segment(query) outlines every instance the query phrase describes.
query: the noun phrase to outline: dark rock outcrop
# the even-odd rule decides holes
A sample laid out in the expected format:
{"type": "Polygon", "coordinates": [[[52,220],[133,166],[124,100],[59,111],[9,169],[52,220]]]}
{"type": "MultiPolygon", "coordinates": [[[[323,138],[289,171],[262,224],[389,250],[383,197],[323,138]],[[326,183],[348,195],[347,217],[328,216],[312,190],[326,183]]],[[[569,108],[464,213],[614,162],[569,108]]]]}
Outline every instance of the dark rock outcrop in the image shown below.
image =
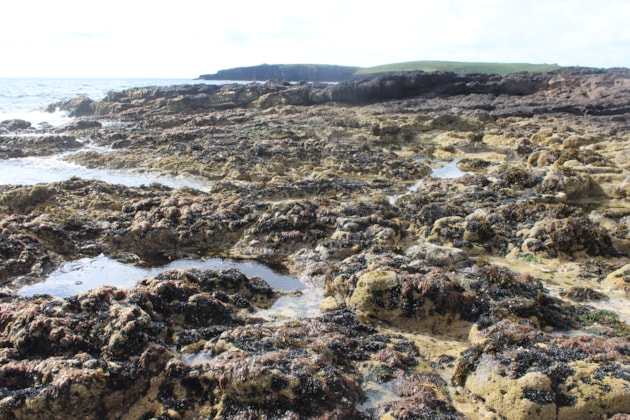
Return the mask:
{"type": "Polygon", "coordinates": [[[282,65],[273,65],[264,64],[256,66],[243,67],[221,70],[214,74],[203,74],[198,79],[207,80],[251,81],[270,81],[268,80],[283,81],[334,82],[347,81],[352,78],[359,67],[331,65],[312,65],[306,64],[282,65]]]}
{"type": "Polygon", "coordinates": [[[9,132],[25,130],[31,128],[31,122],[20,119],[12,119],[10,120],[5,120],[0,123],[0,132],[8,131],[9,132]]]}
{"type": "Polygon", "coordinates": [[[45,135],[0,135],[0,158],[15,158],[25,156],[45,156],[77,149],[84,145],[73,136],[62,134],[49,134],[45,135]]]}
{"type": "Polygon", "coordinates": [[[55,103],[49,105],[46,109],[47,112],[55,112],[56,110],[67,111],[69,112],[68,116],[75,117],[79,117],[88,115],[92,115],[94,112],[94,101],[86,96],[77,97],[65,100],[55,103]]]}

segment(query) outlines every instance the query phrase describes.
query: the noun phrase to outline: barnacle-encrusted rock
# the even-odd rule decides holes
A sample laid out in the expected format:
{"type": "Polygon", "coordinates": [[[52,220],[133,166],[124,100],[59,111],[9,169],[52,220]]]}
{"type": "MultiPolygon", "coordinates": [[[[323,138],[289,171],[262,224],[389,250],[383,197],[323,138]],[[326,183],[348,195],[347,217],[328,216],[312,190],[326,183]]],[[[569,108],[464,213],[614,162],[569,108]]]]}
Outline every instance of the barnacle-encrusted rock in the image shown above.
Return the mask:
{"type": "Polygon", "coordinates": [[[175,355],[174,351],[192,343],[214,337],[230,326],[243,325],[245,317],[237,313],[243,309],[253,310],[253,305],[266,307],[276,294],[262,279],[251,279],[234,270],[200,272],[191,270],[167,272],[155,278],[145,280],[137,287],[125,291],[106,286],[66,299],[54,299],[44,296],[33,299],[20,299],[0,304],[0,327],[2,348],[0,374],[0,387],[2,394],[0,413],[8,418],[34,418],[45,412],[47,417],[89,417],[117,418],[144,413],[147,409],[145,400],[157,384],[168,363],[175,355]]]}
{"type": "Polygon", "coordinates": [[[486,405],[506,419],[570,419],[578,416],[586,418],[604,418],[630,410],[627,394],[630,389],[630,376],[627,338],[604,338],[591,335],[572,337],[565,335],[551,335],[544,333],[527,322],[515,322],[506,320],[479,332],[472,337],[471,345],[460,357],[454,381],[485,400],[486,405]]]}
{"type": "Polygon", "coordinates": [[[40,275],[49,271],[56,266],[57,259],[54,253],[48,251],[37,239],[32,236],[24,234],[15,234],[5,229],[0,232],[0,284],[4,283],[18,276],[31,274],[40,275]]]}

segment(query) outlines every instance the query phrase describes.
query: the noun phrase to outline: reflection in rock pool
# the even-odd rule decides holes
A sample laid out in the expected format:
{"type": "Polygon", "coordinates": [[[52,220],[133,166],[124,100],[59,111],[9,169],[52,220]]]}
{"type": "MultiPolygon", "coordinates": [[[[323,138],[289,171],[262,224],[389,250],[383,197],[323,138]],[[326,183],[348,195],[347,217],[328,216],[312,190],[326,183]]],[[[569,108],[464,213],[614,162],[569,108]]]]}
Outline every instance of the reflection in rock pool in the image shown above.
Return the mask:
{"type": "Polygon", "coordinates": [[[300,290],[301,296],[282,296],[275,302],[271,308],[258,311],[256,315],[265,318],[271,318],[281,322],[288,319],[299,317],[315,317],[321,315],[320,306],[324,299],[323,289],[314,287],[310,284],[300,290]]]}
{"type": "Polygon", "coordinates": [[[439,178],[446,179],[455,178],[463,176],[470,173],[460,170],[457,166],[460,159],[456,159],[447,162],[443,161],[439,162],[442,166],[438,168],[432,168],[431,176],[435,178],[439,178]]]}
{"type": "Polygon", "coordinates": [[[248,276],[259,276],[268,282],[274,289],[287,290],[301,289],[305,286],[295,277],[277,272],[262,264],[254,261],[241,261],[219,258],[197,259],[179,259],[158,267],[141,267],[131,264],[125,264],[101,254],[93,258],[85,258],[65,263],[42,282],[22,287],[18,292],[21,296],[32,296],[38,294],[48,294],[58,297],[68,297],[104,285],[126,288],[134,286],[138,281],[147,278],[154,277],[163,272],[175,269],[187,269],[214,270],[236,268],[248,276]]]}
{"type": "Polygon", "coordinates": [[[183,363],[191,366],[198,365],[208,362],[212,359],[211,352],[204,350],[198,353],[188,354],[184,354],[181,359],[183,363]]]}
{"type": "Polygon", "coordinates": [[[163,272],[175,269],[188,269],[215,270],[236,268],[249,277],[257,276],[265,280],[274,288],[281,291],[296,291],[295,294],[280,297],[271,308],[259,311],[257,315],[266,319],[280,321],[296,317],[319,316],[324,291],[312,285],[306,285],[293,276],[276,271],[261,263],[254,261],[242,261],[223,258],[194,259],[188,258],[179,259],[162,266],[152,267],[141,267],[136,265],[123,263],[102,254],[93,258],[85,258],[65,263],[42,282],[22,287],[17,293],[28,298],[38,294],[47,294],[58,297],[68,297],[105,285],[123,288],[133,287],[139,280],[154,277],[163,272]]]}
{"type": "MultiPolygon", "coordinates": [[[[456,166],[460,159],[455,159],[451,161],[431,161],[432,173],[429,175],[434,178],[448,179],[460,177],[470,173],[461,170],[456,166]],[[442,166],[434,167],[435,164],[442,166]]],[[[409,191],[416,191],[420,186],[424,179],[419,179],[416,183],[408,188],[409,191]]],[[[402,195],[392,195],[388,196],[389,202],[393,204],[402,195]]],[[[416,159],[423,161],[428,160],[424,156],[416,159]]]]}

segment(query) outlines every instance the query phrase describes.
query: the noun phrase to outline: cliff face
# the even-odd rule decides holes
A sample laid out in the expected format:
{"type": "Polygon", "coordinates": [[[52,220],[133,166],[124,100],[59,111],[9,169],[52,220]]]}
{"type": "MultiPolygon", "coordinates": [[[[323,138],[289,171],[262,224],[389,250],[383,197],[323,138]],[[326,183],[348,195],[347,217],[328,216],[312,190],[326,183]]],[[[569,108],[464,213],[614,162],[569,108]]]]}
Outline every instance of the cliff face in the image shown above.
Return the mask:
{"type": "Polygon", "coordinates": [[[359,67],[354,67],[331,65],[311,65],[307,64],[285,65],[271,65],[263,64],[263,65],[233,68],[219,71],[215,74],[209,74],[201,75],[199,78],[203,80],[223,80],[246,81],[265,81],[269,80],[292,81],[329,82],[337,82],[351,79],[359,67]]]}

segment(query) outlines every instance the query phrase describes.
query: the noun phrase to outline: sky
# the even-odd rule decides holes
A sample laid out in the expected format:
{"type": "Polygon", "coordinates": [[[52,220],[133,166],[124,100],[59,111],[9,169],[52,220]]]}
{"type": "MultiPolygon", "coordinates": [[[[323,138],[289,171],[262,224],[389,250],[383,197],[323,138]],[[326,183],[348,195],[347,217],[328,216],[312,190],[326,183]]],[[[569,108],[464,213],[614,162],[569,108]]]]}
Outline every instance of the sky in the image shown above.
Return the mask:
{"type": "Polygon", "coordinates": [[[0,8],[0,77],[113,77],[190,78],[228,68],[264,64],[333,64],[365,67],[418,60],[551,63],[592,67],[630,67],[630,0],[406,0],[369,1],[320,0],[312,2],[244,0],[214,2],[207,0],[109,0],[105,2],[91,2],[83,0],[8,0],[0,8]]]}

